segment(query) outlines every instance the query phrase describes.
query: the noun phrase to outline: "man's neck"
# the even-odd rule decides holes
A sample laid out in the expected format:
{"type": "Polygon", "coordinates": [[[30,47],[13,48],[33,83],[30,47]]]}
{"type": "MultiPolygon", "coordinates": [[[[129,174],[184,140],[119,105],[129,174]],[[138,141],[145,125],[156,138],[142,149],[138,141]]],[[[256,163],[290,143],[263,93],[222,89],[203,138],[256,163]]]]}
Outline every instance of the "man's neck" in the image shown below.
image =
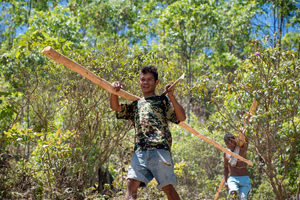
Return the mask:
{"type": "Polygon", "coordinates": [[[142,95],[146,98],[147,97],[156,95],[154,91],[153,93],[145,93],[142,95]]]}

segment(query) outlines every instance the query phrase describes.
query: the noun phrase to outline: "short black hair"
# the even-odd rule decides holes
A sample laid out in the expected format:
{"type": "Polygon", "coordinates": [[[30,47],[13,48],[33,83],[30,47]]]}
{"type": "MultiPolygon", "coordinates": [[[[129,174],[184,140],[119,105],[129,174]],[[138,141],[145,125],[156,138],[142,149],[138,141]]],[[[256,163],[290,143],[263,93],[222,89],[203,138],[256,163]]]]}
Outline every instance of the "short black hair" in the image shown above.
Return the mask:
{"type": "Polygon", "coordinates": [[[226,133],[224,137],[224,140],[225,142],[231,139],[234,139],[235,141],[236,137],[231,133],[226,133]]]}
{"type": "Polygon", "coordinates": [[[155,79],[155,81],[158,80],[158,72],[156,67],[151,65],[147,66],[143,66],[140,72],[140,76],[141,74],[152,73],[155,79]]]}

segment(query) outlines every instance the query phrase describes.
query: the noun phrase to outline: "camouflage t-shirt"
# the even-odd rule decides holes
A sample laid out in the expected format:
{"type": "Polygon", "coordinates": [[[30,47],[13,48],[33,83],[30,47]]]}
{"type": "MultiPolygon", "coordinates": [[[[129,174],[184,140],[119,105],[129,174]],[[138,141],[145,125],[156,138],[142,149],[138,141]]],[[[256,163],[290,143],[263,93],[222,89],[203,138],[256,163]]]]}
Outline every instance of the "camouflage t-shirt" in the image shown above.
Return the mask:
{"type": "Polygon", "coordinates": [[[122,111],[117,113],[117,119],[128,119],[132,121],[135,128],[136,138],[135,151],[141,151],[158,149],[162,149],[171,150],[172,140],[171,133],[168,126],[168,121],[178,124],[180,122],[177,118],[173,107],[169,99],[165,96],[160,96],[155,95],[144,98],[138,100],[128,104],[121,104],[122,111]]]}

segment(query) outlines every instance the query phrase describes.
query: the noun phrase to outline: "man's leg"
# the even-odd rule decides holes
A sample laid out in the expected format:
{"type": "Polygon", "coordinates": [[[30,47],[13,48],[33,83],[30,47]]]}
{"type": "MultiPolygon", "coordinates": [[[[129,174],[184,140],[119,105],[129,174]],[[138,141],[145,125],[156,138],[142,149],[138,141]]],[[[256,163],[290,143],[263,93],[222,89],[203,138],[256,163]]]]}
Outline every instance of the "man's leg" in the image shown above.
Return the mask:
{"type": "Polygon", "coordinates": [[[237,191],[231,191],[230,194],[230,200],[234,200],[238,199],[238,196],[237,191]]]}
{"type": "Polygon", "coordinates": [[[239,199],[243,200],[247,200],[248,199],[248,195],[251,189],[251,181],[249,177],[250,176],[245,176],[244,178],[243,176],[240,184],[240,196],[241,198],[239,199]]]}
{"type": "Polygon", "coordinates": [[[227,181],[228,188],[229,192],[230,200],[234,200],[239,199],[238,196],[239,186],[238,181],[236,176],[230,176],[227,181]]]}
{"type": "Polygon", "coordinates": [[[170,184],[165,186],[161,189],[164,191],[168,198],[168,200],[180,200],[180,198],[177,192],[173,186],[173,185],[170,184]]]}
{"type": "Polygon", "coordinates": [[[139,187],[141,183],[141,181],[136,180],[128,178],[127,181],[127,186],[126,197],[125,195],[126,200],[133,200],[137,199],[137,192],[139,187]]]}

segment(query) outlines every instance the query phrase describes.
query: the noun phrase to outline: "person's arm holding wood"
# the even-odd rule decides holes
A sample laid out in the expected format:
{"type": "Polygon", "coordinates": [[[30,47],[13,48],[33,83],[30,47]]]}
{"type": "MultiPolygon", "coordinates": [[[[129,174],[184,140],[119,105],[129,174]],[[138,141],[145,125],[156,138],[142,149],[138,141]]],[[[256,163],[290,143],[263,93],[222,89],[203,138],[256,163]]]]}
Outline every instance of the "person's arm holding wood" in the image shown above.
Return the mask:
{"type": "MultiPolygon", "coordinates": [[[[173,105],[176,115],[177,119],[182,122],[183,121],[186,119],[185,111],[184,111],[183,107],[179,104],[174,95],[174,93],[175,87],[173,87],[167,92],[167,96],[168,96],[170,100],[173,105]]],[[[167,86],[166,84],[165,90],[167,91],[168,89],[171,85],[172,84],[168,84],[167,86]]]]}
{"type": "MultiPolygon", "coordinates": [[[[119,99],[118,95],[116,95],[112,93],[110,95],[110,105],[111,109],[115,110],[113,111],[119,111],[120,113],[121,109],[121,105],[119,103],[119,99]]],[[[120,82],[118,81],[111,84],[113,85],[113,86],[116,91],[120,91],[118,90],[122,89],[122,86],[120,82]]]]}

